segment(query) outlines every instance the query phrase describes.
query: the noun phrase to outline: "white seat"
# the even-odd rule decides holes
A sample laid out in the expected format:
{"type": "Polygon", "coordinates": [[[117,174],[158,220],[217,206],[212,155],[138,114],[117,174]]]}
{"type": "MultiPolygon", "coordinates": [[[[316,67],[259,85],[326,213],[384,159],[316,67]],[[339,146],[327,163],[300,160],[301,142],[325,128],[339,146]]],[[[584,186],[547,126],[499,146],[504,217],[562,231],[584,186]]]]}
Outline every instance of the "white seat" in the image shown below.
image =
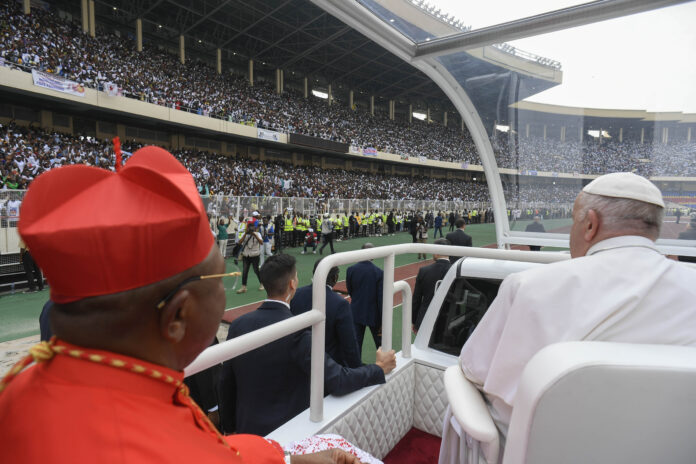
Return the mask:
{"type": "MultiPolygon", "coordinates": [[[[515,400],[502,464],[543,463],[563,464],[610,463],[652,464],[657,462],[696,463],[696,348],[673,346],[628,344],[599,342],[569,342],[548,346],[535,355],[525,368],[515,400]]],[[[458,433],[465,438],[459,440],[458,456],[454,460],[451,452],[441,451],[441,462],[465,462],[462,448],[466,444],[475,449],[474,440],[480,440],[482,448],[496,443],[490,434],[483,436],[480,429],[486,421],[481,419],[482,397],[474,398],[471,394],[472,385],[465,378],[458,364],[447,370],[445,384],[455,425],[445,423],[443,434],[458,433]],[[464,381],[469,387],[461,387],[464,381]]],[[[495,463],[499,456],[492,454],[484,462],[495,463]]]]}

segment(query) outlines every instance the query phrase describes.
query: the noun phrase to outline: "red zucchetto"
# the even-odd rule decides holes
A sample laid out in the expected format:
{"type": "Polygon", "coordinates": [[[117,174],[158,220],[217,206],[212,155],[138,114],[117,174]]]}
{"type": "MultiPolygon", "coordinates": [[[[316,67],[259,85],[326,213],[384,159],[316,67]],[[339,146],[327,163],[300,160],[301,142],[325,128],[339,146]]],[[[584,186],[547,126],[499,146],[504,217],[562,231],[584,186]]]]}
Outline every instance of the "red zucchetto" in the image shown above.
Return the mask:
{"type": "Polygon", "coordinates": [[[192,177],[185,167],[163,148],[149,146],[136,151],[126,165],[117,172],[81,165],[66,166],[47,172],[33,181],[22,202],[18,231],[50,283],[51,299],[57,303],[67,303],[89,297],[112,294],[148,285],[180,273],[205,260],[214,242],[203,205],[192,177]]]}

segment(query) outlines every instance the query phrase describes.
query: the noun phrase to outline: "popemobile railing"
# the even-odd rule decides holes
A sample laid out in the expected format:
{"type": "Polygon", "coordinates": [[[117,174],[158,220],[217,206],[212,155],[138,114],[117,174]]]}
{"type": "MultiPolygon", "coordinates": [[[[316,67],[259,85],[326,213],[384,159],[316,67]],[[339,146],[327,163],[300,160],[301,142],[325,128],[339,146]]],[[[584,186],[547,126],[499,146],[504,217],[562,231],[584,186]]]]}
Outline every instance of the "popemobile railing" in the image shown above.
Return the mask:
{"type": "Polygon", "coordinates": [[[186,377],[308,327],[312,327],[310,406],[310,419],[314,422],[323,421],[325,333],[326,280],[331,267],[384,258],[382,341],[382,351],[392,350],[393,295],[396,288],[403,293],[402,351],[403,357],[410,357],[410,330],[411,324],[410,289],[405,281],[394,282],[394,264],[396,255],[419,253],[437,254],[447,256],[470,257],[541,263],[551,263],[571,258],[568,254],[553,252],[536,252],[424,244],[400,244],[346,252],[329,255],[320,262],[314,273],[312,295],[312,310],[288,319],[210,347],[200,354],[185,370],[186,377]]]}

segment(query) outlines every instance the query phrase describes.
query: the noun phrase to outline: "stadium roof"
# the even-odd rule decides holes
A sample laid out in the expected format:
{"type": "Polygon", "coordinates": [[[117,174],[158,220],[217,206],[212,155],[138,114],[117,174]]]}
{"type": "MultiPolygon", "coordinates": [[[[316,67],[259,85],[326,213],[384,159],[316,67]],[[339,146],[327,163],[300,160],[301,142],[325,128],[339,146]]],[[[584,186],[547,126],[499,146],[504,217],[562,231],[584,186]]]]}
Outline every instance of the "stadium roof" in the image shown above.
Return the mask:
{"type": "MultiPolygon", "coordinates": [[[[273,79],[276,67],[285,71],[285,87],[301,86],[301,78],[306,76],[312,79],[312,86],[322,88],[331,82],[334,97],[345,101],[349,89],[356,90],[355,99],[365,104],[368,95],[375,95],[377,99],[393,99],[400,103],[412,103],[415,109],[445,110],[455,112],[454,106],[437,84],[430,78],[407,62],[379,45],[374,41],[307,0],[153,0],[145,1],[123,0],[95,0],[97,25],[108,30],[117,30],[135,36],[135,19],[142,18],[144,44],[164,45],[173,51],[178,50],[178,38],[181,33],[186,37],[186,52],[188,57],[197,56],[214,63],[217,47],[222,49],[223,69],[234,68],[245,73],[248,60],[254,59],[255,75],[273,79]]],[[[501,120],[500,111],[501,93],[506,93],[509,83],[507,79],[510,70],[500,65],[501,61],[481,59],[481,49],[455,54],[460,79],[469,80],[479,107],[489,109],[490,115],[484,119],[501,120]]],[[[560,80],[528,75],[517,98],[523,98],[557,84],[560,80]]],[[[442,20],[423,13],[427,30],[456,32],[460,30],[442,20]]],[[[58,7],[79,17],[79,3],[71,0],[56,0],[58,7]]],[[[441,113],[434,113],[434,119],[439,119],[441,113]]],[[[375,7],[370,3],[362,3],[367,7],[375,7]]],[[[505,55],[505,51],[497,51],[498,55],[505,55]]]]}
{"type": "MultiPolygon", "coordinates": [[[[223,68],[234,66],[239,69],[245,69],[248,59],[254,59],[255,74],[271,73],[277,68],[284,69],[286,86],[292,79],[294,71],[297,78],[308,76],[319,81],[319,86],[334,82],[333,93],[339,96],[350,88],[383,97],[405,101],[438,103],[444,108],[453,108],[440,88],[425,75],[358,32],[306,0],[158,0],[144,1],[122,0],[96,0],[97,25],[135,32],[135,18],[142,18],[144,40],[168,45],[173,49],[178,48],[178,35],[183,34],[186,38],[187,56],[202,56],[213,62],[217,47],[222,48],[223,68]],[[343,92],[338,90],[336,84],[342,86],[343,92]]],[[[67,1],[60,3],[61,8],[79,13],[79,2],[67,1]]]]}

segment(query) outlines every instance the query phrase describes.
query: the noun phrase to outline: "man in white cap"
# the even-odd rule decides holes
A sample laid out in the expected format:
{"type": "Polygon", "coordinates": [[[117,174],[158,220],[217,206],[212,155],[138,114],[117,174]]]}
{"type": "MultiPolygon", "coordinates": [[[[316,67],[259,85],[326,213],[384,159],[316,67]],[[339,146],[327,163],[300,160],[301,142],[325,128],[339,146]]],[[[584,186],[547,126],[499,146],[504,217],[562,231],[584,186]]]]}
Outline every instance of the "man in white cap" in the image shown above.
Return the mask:
{"type": "Polygon", "coordinates": [[[496,298],[462,349],[459,362],[466,377],[481,388],[489,401],[492,415],[504,438],[509,423],[521,374],[528,361],[543,347],[557,342],[587,340],[696,346],[696,286],[696,270],[662,256],[654,245],[662,224],[664,205],[660,190],[646,179],[631,173],[612,173],[598,178],[587,185],[575,200],[570,241],[571,260],[541,266],[508,276],[503,282],[496,298]]]}

